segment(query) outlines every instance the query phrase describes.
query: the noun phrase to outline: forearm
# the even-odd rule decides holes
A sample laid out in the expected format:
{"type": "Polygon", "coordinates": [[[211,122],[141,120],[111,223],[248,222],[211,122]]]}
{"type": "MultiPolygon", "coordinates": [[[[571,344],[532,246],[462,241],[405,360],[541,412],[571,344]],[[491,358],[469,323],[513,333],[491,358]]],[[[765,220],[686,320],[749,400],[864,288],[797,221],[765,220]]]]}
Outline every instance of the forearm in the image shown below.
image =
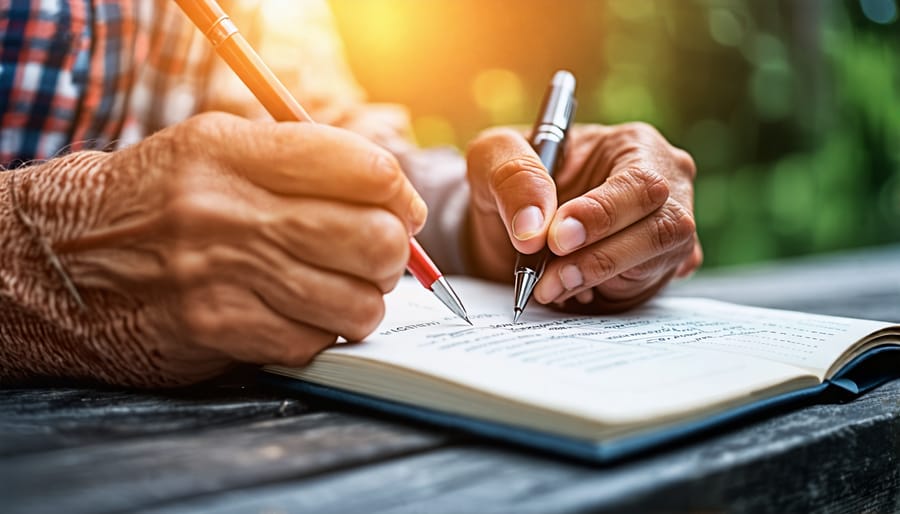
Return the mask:
{"type": "Polygon", "coordinates": [[[79,277],[72,273],[89,263],[79,261],[77,252],[64,250],[65,246],[121,214],[110,208],[108,198],[116,193],[116,185],[102,165],[108,155],[98,152],[80,152],[22,169],[0,173],[0,330],[0,382],[9,383],[47,377],[92,378],[106,382],[140,385],[161,381],[154,360],[127,332],[137,329],[136,320],[141,306],[130,304],[125,297],[100,288],[79,286],[79,277]]]}

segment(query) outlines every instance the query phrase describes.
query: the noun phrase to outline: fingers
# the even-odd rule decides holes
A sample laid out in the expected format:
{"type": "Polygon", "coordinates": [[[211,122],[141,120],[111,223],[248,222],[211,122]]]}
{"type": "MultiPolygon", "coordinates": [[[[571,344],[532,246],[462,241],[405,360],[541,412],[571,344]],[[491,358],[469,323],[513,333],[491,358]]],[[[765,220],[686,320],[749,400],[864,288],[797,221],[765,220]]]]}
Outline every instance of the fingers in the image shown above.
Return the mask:
{"type": "Polygon", "coordinates": [[[261,364],[279,364],[293,366],[305,365],[319,352],[334,343],[337,339],[334,334],[284,316],[273,311],[260,297],[249,290],[230,284],[218,284],[213,286],[193,289],[184,295],[180,310],[182,321],[182,331],[193,344],[220,352],[238,361],[261,364]]]}
{"type": "Polygon", "coordinates": [[[685,245],[670,252],[646,261],[611,278],[593,288],[601,298],[608,302],[622,303],[644,295],[648,291],[654,291],[663,285],[663,279],[671,276],[679,261],[683,259],[689,249],[685,245]]]}
{"type": "Polygon", "coordinates": [[[347,204],[317,199],[303,198],[289,199],[276,199],[271,200],[271,206],[265,218],[256,227],[255,237],[296,260],[324,270],[350,275],[374,284],[383,292],[389,291],[403,272],[409,257],[409,237],[403,222],[388,210],[368,206],[347,204]]]}
{"type": "Polygon", "coordinates": [[[632,167],[623,171],[613,174],[601,185],[562,205],[558,210],[549,229],[548,246],[556,255],[566,255],[586,245],[594,243],[631,225],[661,207],[669,197],[669,190],[666,180],[660,175],[644,167],[632,167]]]}
{"type": "Polygon", "coordinates": [[[469,146],[467,156],[469,179],[472,190],[472,200],[476,219],[472,223],[482,225],[494,223],[493,218],[499,214],[505,234],[518,251],[529,254],[540,250],[546,242],[546,232],[557,206],[556,187],[537,155],[522,135],[508,129],[495,129],[484,133],[469,146]]]}
{"type": "Polygon", "coordinates": [[[703,250],[698,237],[695,235],[690,255],[678,265],[675,276],[679,278],[684,278],[692,274],[703,263],[703,250]]]}
{"type": "Polygon", "coordinates": [[[286,318],[355,340],[362,338],[375,328],[383,315],[382,295],[392,289],[402,275],[408,260],[409,238],[401,221],[389,211],[372,207],[347,205],[323,200],[274,198],[267,200],[272,211],[260,221],[252,217],[252,210],[248,205],[234,204],[229,214],[237,219],[256,221],[243,228],[239,223],[228,223],[239,232],[226,240],[217,237],[214,243],[203,238],[191,238],[180,245],[168,262],[167,271],[177,290],[192,290],[223,282],[235,284],[255,293],[274,312],[286,318]]]}
{"type": "Polygon", "coordinates": [[[579,293],[584,290],[601,284],[648,261],[650,265],[646,268],[633,271],[639,280],[644,279],[651,282],[665,274],[687,256],[690,251],[695,232],[695,225],[692,217],[687,210],[674,201],[669,201],[655,213],[599,242],[591,244],[571,254],[556,259],[550,262],[535,290],[534,295],[539,302],[546,303],[562,301],[579,293]],[[663,259],[653,261],[657,256],[663,259]]]}
{"type": "MultiPolygon", "coordinates": [[[[270,311],[286,319],[355,341],[363,339],[375,329],[384,316],[383,292],[370,282],[346,275],[331,272],[301,264],[295,264],[286,269],[261,270],[251,266],[236,279],[237,283],[244,285],[245,289],[254,292],[270,311]]],[[[392,278],[391,289],[402,276],[401,271],[392,278]]]]}
{"type": "Polygon", "coordinates": [[[594,187],[586,192],[572,191],[572,187],[579,187],[574,175],[567,175],[568,182],[562,192],[574,197],[559,207],[548,231],[548,245],[552,252],[562,257],[549,264],[534,296],[543,303],[564,301],[570,298],[581,304],[602,305],[603,310],[624,308],[649,297],[673,276],[688,274],[700,264],[702,257],[692,215],[694,164],[688,153],[671,146],[654,128],[635,122],[597,133],[595,150],[578,173],[592,177],[594,187]]]}
{"type": "Polygon", "coordinates": [[[421,229],[427,214],[427,207],[407,179],[395,158],[385,150],[362,137],[342,129],[308,123],[269,123],[253,122],[220,113],[196,116],[183,124],[192,147],[191,152],[205,151],[231,170],[259,186],[280,195],[326,198],[361,204],[382,206],[393,212],[406,223],[411,234],[421,229]]]}
{"type": "Polygon", "coordinates": [[[339,335],[350,341],[362,340],[375,329],[385,313],[382,293],[372,285],[349,277],[299,266],[290,273],[266,274],[247,269],[235,274],[235,281],[228,283],[201,282],[184,292],[179,315],[182,319],[182,330],[193,343],[221,352],[239,361],[263,364],[281,364],[295,366],[307,364],[318,352],[334,343],[339,335]]]}

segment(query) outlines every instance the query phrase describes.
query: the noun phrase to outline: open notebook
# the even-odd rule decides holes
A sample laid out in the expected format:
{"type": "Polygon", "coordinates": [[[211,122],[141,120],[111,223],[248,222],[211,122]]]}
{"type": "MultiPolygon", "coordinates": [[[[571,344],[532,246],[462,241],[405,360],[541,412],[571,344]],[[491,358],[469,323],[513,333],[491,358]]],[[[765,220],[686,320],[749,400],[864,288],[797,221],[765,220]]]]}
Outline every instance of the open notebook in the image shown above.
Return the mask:
{"type": "Polygon", "coordinates": [[[637,310],[620,315],[588,316],[562,314],[532,303],[518,325],[511,324],[510,287],[456,276],[452,283],[466,303],[475,327],[468,327],[450,314],[412,279],[405,278],[386,298],[388,313],[378,329],[362,343],[342,343],[324,352],[305,368],[265,367],[267,381],[285,387],[595,461],[608,461],[771,407],[802,398],[811,399],[837,389],[857,394],[900,374],[900,325],[749,307],[696,298],[659,298],[637,310]]]}

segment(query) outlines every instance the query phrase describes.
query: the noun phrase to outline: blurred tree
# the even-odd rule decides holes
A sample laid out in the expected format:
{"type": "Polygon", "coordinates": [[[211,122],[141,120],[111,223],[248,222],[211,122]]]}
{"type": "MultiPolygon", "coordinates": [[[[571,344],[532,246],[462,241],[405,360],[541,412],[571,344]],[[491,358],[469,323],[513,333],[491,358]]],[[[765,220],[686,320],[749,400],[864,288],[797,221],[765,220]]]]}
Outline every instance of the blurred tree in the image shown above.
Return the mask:
{"type": "Polygon", "coordinates": [[[715,266],[858,246],[900,241],[900,29],[897,0],[690,0],[588,0],[559,2],[552,0],[332,0],[353,67],[373,100],[397,102],[409,106],[420,143],[463,146],[476,132],[493,124],[530,124],[547,80],[557,68],[572,69],[579,81],[578,121],[610,124],[639,119],[655,124],[673,143],[689,150],[698,162],[697,217],[708,265],[715,266]]]}

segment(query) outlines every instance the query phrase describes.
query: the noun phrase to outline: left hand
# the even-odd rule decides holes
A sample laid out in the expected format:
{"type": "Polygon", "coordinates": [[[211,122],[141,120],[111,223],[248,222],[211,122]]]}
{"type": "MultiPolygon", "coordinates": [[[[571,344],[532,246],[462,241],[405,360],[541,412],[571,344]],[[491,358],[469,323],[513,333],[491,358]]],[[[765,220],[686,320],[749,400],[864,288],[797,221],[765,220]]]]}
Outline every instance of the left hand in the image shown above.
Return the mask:
{"type": "Polygon", "coordinates": [[[552,180],[524,136],[511,129],[489,129],[470,144],[467,154],[468,174],[472,195],[469,209],[468,260],[476,275],[495,280],[511,281],[516,249],[529,255],[548,245],[553,254],[532,297],[542,304],[554,303],[578,310],[601,312],[626,310],[650,298],[675,276],[687,276],[702,263],[702,251],[696,233],[693,211],[693,180],[697,171],[690,154],[669,144],[654,128],[641,122],[615,126],[581,125],[572,129],[562,166],[552,180]]]}

